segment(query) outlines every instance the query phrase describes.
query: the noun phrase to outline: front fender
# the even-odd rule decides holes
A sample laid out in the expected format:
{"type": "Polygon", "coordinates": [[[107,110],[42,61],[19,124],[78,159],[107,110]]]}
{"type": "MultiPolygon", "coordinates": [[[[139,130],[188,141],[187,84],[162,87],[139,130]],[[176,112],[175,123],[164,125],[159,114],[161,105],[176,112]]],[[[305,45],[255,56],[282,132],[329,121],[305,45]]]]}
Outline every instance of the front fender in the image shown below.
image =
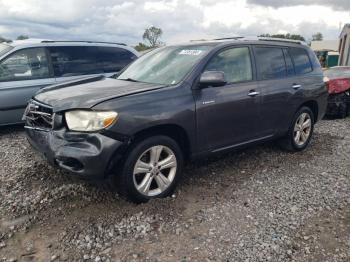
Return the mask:
{"type": "Polygon", "coordinates": [[[169,87],[133,95],[122,97],[104,102],[94,107],[95,110],[113,110],[118,112],[118,118],[115,124],[107,130],[111,135],[112,133],[122,135],[126,137],[130,137],[139,132],[146,129],[161,125],[176,125],[184,129],[188,136],[190,141],[195,141],[196,126],[195,121],[195,105],[191,89],[183,86],[178,86],[174,87],[169,87]]]}

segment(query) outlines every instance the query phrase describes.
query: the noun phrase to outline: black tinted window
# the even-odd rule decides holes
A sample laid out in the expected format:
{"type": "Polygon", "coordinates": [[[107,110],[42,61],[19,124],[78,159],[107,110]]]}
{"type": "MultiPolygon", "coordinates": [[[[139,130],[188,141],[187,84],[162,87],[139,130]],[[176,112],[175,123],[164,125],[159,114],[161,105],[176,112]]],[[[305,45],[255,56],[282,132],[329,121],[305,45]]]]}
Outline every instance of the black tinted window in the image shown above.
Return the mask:
{"type": "Polygon", "coordinates": [[[97,58],[98,66],[104,67],[103,68],[105,73],[113,72],[117,72],[121,70],[131,62],[137,58],[134,54],[127,50],[121,48],[105,47],[97,47],[97,58]]]}
{"type": "Polygon", "coordinates": [[[46,53],[44,48],[32,48],[28,49],[24,49],[16,52],[10,55],[0,63],[0,81],[12,81],[27,80],[47,78],[49,77],[49,72],[47,60],[46,53]]]}
{"type": "Polygon", "coordinates": [[[234,48],[223,51],[218,54],[214,56],[207,66],[205,71],[220,71],[224,72],[226,81],[232,83],[252,80],[253,76],[252,75],[252,71],[250,55],[249,48],[247,47],[242,47],[238,48],[234,48]]]}
{"type": "Polygon", "coordinates": [[[265,80],[270,79],[281,78],[286,76],[286,66],[283,52],[281,48],[269,47],[256,47],[255,50],[257,63],[257,67],[261,78],[265,80]]]}
{"type": "Polygon", "coordinates": [[[308,57],[307,51],[301,48],[290,48],[290,53],[293,59],[295,67],[295,70],[297,74],[304,74],[308,73],[312,71],[312,67],[309,56],[308,57]]]}
{"type": "Polygon", "coordinates": [[[284,54],[285,58],[286,65],[287,71],[288,76],[295,75],[295,73],[293,63],[290,55],[288,49],[283,49],[284,54]]]}
{"type": "Polygon", "coordinates": [[[73,47],[50,47],[51,57],[55,75],[59,77],[79,75],[109,73],[118,72],[131,62],[136,56],[127,50],[115,47],[103,47],[75,46],[73,47]]]}

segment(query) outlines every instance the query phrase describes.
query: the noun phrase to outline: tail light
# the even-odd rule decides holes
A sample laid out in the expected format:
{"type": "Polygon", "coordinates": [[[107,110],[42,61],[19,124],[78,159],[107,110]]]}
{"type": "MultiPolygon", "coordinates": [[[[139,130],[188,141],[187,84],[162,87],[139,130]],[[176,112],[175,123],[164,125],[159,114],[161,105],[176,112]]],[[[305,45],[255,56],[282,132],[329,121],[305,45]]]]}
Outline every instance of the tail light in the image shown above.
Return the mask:
{"type": "Polygon", "coordinates": [[[330,90],[330,87],[329,82],[325,82],[325,85],[329,93],[330,90]]]}

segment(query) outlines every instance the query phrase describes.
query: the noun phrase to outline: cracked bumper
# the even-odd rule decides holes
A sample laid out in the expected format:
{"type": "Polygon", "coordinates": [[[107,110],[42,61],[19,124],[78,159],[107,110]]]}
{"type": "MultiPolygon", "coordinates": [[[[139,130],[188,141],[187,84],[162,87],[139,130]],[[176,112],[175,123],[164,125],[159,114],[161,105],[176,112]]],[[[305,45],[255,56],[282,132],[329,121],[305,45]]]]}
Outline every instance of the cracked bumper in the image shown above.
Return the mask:
{"type": "Polygon", "coordinates": [[[39,152],[51,165],[62,168],[70,173],[83,178],[92,179],[102,179],[106,177],[109,166],[116,151],[123,147],[124,143],[99,133],[88,133],[70,132],[65,129],[46,131],[27,128],[26,133],[29,142],[35,150],[39,152]]]}

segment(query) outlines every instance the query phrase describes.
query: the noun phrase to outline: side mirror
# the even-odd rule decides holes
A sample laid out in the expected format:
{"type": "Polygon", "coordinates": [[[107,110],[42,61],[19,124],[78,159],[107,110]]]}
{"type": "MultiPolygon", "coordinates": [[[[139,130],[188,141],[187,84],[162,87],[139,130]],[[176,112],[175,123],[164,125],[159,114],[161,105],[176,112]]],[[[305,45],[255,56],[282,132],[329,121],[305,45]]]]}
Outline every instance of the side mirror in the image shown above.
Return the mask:
{"type": "Polygon", "coordinates": [[[202,73],[199,83],[202,88],[211,86],[216,87],[222,86],[226,84],[227,82],[225,79],[225,77],[224,72],[220,71],[206,71],[202,73]]]}

